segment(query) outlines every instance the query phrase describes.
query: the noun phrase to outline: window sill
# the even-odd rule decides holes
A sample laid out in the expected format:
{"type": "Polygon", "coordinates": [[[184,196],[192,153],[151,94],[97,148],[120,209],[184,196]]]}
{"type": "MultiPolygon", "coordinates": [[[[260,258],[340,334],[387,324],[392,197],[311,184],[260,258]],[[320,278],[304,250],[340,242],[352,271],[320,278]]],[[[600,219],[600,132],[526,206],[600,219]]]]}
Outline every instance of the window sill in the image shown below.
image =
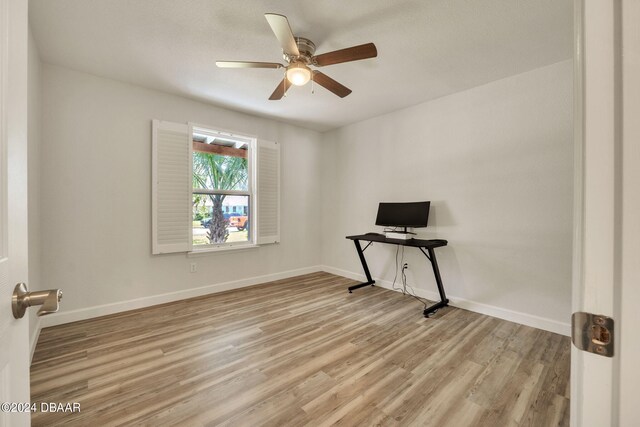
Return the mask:
{"type": "Polygon", "coordinates": [[[223,252],[248,250],[257,248],[260,246],[256,244],[240,244],[238,245],[224,245],[208,247],[200,249],[196,249],[190,252],[187,252],[187,257],[189,258],[202,256],[214,253],[219,253],[223,252]]]}

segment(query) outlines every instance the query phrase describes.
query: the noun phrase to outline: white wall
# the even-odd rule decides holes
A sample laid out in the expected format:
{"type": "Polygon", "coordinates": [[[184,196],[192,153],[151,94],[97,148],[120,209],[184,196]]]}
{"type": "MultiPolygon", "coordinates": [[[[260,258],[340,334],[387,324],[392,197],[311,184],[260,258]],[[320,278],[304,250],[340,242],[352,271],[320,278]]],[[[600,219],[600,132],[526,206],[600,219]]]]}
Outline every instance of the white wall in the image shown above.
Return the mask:
{"type": "MultiPolygon", "coordinates": [[[[422,238],[447,238],[450,246],[436,250],[447,294],[461,306],[567,334],[571,303],[572,183],[572,61],[568,60],[559,63],[338,129],[323,135],[323,263],[335,272],[363,274],[352,242],[344,239],[346,235],[382,230],[374,226],[378,202],[432,200],[429,227],[418,231],[422,238]]],[[[405,256],[410,265],[408,281],[424,295],[436,289],[432,273],[422,253],[408,249],[405,256]]],[[[366,252],[373,277],[393,281],[395,247],[375,244],[366,252]]]]}
{"type": "MultiPolygon", "coordinates": [[[[432,200],[430,227],[419,232],[422,238],[448,238],[450,245],[437,251],[448,296],[460,306],[566,334],[570,310],[572,175],[571,61],[566,61],[323,134],[47,64],[42,65],[43,117],[41,220],[42,264],[48,288],[62,288],[65,294],[61,314],[45,318],[51,324],[184,297],[201,287],[238,281],[227,286],[206,288],[206,293],[248,283],[245,279],[300,272],[323,263],[332,272],[354,276],[362,272],[352,243],[343,236],[373,230],[378,201],[432,200]],[[193,121],[257,135],[283,143],[282,244],[255,249],[190,257],[183,255],[151,256],[150,249],[150,120],[154,118],[182,122],[193,121]],[[189,273],[190,262],[198,263],[198,273],[189,273]]],[[[423,296],[436,289],[431,271],[421,253],[408,249],[409,281],[423,296]]],[[[375,245],[367,251],[374,278],[393,281],[393,248],[375,245]]]]}
{"type": "MultiPolygon", "coordinates": [[[[156,298],[130,303],[132,300],[249,278],[290,271],[318,265],[320,258],[320,166],[318,162],[321,136],[316,132],[269,120],[235,112],[171,95],[50,65],[43,64],[43,83],[42,205],[42,264],[48,287],[64,289],[62,313],[46,317],[48,324],[72,320],[163,301],[156,298]],[[192,121],[255,135],[282,143],[282,168],[281,243],[252,249],[189,257],[184,254],[151,256],[151,119],[181,122],[192,121]],[[126,303],[96,310],[91,307],[120,302],[126,303]],[[197,262],[197,273],[190,273],[191,262],[197,262]],[[74,316],[74,310],[89,309],[74,316]]],[[[189,294],[180,293],[166,298],[175,299],[189,294]]]]}
{"type": "MultiPolygon", "coordinates": [[[[41,80],[41,63],[38,50],[30,30],[29,32],[28,49],[28,123],[27,136],[28,150],[27,154],[28,180],[28,231],[29,281],[28,286],[31,291],[43,289],[41,270],[41,231],[40,227],[41,221],[40,185],[41,151],[41,95],[42,91],[41,80]]],[[[36,314],[38,308],[28,309],[30,328],[30,337],[33,350],[38,331],[38,318],[36,314]]]]}

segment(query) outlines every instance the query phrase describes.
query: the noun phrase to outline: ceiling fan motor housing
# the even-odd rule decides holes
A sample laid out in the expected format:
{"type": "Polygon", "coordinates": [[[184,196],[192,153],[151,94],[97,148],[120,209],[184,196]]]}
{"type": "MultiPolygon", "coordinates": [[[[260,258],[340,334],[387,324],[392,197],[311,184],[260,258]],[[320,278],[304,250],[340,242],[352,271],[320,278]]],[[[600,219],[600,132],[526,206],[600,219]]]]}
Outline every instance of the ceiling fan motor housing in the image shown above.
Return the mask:
{"type": "Polygon", "coordinates": [[[311,59],[315,53],[316,47],[314,43],[310,40],[306,38],[300,37],[295,37],[296,44],[298,48],[300,55],[296,56],[288,55],[287,53],[283,53],[283,56],[286,61],[290,63],[295,62],[303,62],[307,64],[311,64],[311,59]]]}

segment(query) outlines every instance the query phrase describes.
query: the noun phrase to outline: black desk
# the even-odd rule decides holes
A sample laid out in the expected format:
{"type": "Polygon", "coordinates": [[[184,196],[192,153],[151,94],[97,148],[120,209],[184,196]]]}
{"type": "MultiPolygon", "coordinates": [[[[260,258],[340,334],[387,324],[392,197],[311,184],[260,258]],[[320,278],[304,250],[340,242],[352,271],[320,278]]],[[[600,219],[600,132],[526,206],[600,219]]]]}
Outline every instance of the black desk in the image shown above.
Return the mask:
{"type": "Polygon", "coordinates": [[[446,246],[449,242],[439,239],[433,240],[411,239],[407,240],[386,238],[384,235],[370,234],[347,236],[347,239],[353,240],[364,271],[368,281],[348,288],[350,293],[356,289],[370,285],[373,286],[375,282],[372,278],[363,252],[374,242],[379,243],[390,244],[418,248],[427,258],[431,264],[436,281],[441,301],[426,308],[423,313],[426,318],[440,308],[447,306],[449,301],[446,297],[435,254],[434,248],[446,246]],[[369,242],[363,250],[359,241],[365,241],[369,242]]]}

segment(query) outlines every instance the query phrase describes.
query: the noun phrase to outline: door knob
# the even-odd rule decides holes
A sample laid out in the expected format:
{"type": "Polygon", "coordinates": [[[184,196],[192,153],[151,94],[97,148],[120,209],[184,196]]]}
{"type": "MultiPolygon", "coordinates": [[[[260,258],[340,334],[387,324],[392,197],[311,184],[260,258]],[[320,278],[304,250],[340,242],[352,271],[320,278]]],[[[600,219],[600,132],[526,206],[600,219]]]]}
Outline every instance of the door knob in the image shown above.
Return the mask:
{"type": "Polygon", "coordinates": [[[62,298],[62,291],[58,289],[32,292],[28,292],[26,284],[22,283],[18,283],[14,289],[12,300],[12,309],[14,318],[18,319],[23,317],[28,307],[39,305],[43,305],[36,314],[39,316],[57,312],[59,308],[59,303],[62,298]]]}

